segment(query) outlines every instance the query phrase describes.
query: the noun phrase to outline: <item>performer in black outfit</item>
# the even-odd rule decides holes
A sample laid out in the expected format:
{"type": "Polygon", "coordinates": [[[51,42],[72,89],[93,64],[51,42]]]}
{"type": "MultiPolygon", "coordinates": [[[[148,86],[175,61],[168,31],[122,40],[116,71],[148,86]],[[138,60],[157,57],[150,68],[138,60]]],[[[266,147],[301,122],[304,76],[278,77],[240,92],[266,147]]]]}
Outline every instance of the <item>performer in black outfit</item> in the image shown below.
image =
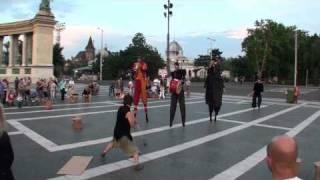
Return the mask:
{"type": "Polygon", "coordinates": [[[216,59],[210,61],[209,68],[207,72],[207,77],[205,83],[206,95],[205,93],[206,104],[208,104],[209,110],[210,122],[212,122],[212,117],[213,109],[215,112],[215,116],[214,121],[216,121],[216,118],[220,110],[222,103],[222,99],[224,84],[223,80],[221,76],[220,61],[216,59]]]}
{"type": "Polygon", "coordinates": [[[14,180],[14,177],[12,173],[11,168],[14,158],[14,154],[10,140],[9,136],[5,129],[5,123],[3,107],[4,106],[0,105],[0,179],[3,180],[14,180]]]}
{"type": "Polygon", "coordinates": [[[179,63],[177,62],[173,65],[175,65],[175,71],[171,72],[171,78],[173,79],[177,79],[181,81],[182,89],[180,93],[179,94],[175,93],[172,93],[171,96],[170,115],[170,127],[172,127],[178,100],[179,102],[180,109],[181,115],[183,128],[185,125],[186,114],[185,109],[185,99],[183,86],[184,84],[186,74],[186,70],[182,69],[179,69],[179,63]]]}
{"type": "Polygon", "coordinates": [[[254,85],[252,97],[252,106],[254,109],[257,105],[256,99],[258,98],[258,108],[260,109],[261,104],[262,100],[262,98],[261,94],[264,90],[264,88],[263,84],[260,79],[257,79],[257,80],[254,85]]]}

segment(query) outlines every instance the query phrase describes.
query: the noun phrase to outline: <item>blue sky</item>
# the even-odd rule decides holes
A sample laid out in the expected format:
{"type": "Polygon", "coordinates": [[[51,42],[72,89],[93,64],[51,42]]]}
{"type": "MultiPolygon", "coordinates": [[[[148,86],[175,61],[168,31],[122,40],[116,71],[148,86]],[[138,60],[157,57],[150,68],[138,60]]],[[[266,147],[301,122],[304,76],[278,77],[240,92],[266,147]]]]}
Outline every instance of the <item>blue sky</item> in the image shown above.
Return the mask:
{"type": "MultiPolygon", "coordinates": [[[[295,25],[312,33],[320,33],[320,24],[318,18],[320,15],[320,0],[171,0],[174,5],[171,30],[172,38],[178,41],[184,49],[184,55],[193,60],[197,55],[207,53],[207,49],[211,47],[220,48],[226,57],[236,56],[241,54],[241,43],[246,34],[246,29],[252,27],[255,20],[268,18],[289,25],[295,25]],[[211,44],[207,37],[216,39],[215,43],[211,44]]],[[[126,48],[135,33],[142,32],[146,36],[148,43],[156,47],[163,56],[166,44],[166,21],[163,15],[163,5],[167,0],[78,0],[74,1],[68,0],[54,0],[51,5],[57,21],[66,22],[66,29],[62,34],[62,44],[65,48],[64,53],[65,57],[75,56],[78,51],[84,49],[90,35],[93,36],[96,48],[100,48],[100,34],[97,27],[102,27],[105,31],[105,43],[111,51],[115,51],[126,48]]],[[[0,6],[2,10],[0,13],[0,23],[29,19],[33,17],[36,13],[41,0],[0,0],[0,6]]]]}

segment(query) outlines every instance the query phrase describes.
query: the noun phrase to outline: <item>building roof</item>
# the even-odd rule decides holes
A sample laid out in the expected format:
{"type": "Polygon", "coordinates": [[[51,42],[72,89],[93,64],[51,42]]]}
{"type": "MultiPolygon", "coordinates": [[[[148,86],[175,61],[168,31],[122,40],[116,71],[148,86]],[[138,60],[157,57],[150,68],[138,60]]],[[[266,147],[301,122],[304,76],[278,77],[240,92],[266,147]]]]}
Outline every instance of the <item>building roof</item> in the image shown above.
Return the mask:
{"type": "Polygon", "coordinates": [[[85,53],[87,52],[83,51],[82,51],[78,52],[78,53],[75,57],[75,59],[80,59],[78,60],[82,59],[80,60],[86,59],[86,54],[85,53]]]}
{"type": "Polygon", "coordinates": [[[86,47],[86,49],[95,49],[95,46],[94,48],[92,37],[90,36],[88,43],[86,47]]]}
{"type": "Polygon", "coordinates": [[[176,41],[172,41],[169,46],[169,51],[172,52],[183,52],[183,50],[180,44],[176,41]]]}

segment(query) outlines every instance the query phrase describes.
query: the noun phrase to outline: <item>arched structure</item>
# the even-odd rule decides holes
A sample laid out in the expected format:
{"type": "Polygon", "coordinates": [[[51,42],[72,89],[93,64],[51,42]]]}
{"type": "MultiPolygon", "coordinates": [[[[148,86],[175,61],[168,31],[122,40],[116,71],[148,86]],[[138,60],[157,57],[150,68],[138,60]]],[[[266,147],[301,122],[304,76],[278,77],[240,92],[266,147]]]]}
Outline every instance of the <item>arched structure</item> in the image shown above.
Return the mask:
{"type": "Polygon", "coordinates": [[[28,76],[35,80],[39,78],[48,78],[53,77],[53,35],[54,27],[56,23],[54,16],[49,9],[44,10],[40,9],[38,13],[34,18],[30,20],[8,23],[0,24],[0,79],[6,78],[11,80],[16,77],[23,77],[28,76]],[[9,47],[9,52],[6,52],[7,57],[3,51],[4,41],[4,37],[10,36],[9,47]],[[22,43],[19,47],[19,38],[21,35],[23,36],[22,43]],[[19,50],[20,47],[23,50],[19,50]],[[4,59],[7,58],[7,61],[4,59]]]}

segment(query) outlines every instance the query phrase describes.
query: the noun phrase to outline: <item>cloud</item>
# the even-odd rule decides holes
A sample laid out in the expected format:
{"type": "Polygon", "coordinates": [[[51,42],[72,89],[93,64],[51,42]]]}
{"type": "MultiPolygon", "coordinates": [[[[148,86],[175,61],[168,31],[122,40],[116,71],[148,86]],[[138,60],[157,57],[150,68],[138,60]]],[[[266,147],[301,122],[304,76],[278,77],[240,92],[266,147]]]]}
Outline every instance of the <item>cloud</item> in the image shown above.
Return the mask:
{"type": "Polygon", "coordinates": [[[225,36],[228,38],[233,39],[237,39],[241,40],[245,39],[248,35],[248,30],[247,32],[248,27],[240,27],[240,28],[228,30],[224,32],[225,36]]]}
{"type": "Polygon", "coordinates": [[[12,18],[20,20],[21,19],[28,19],[34,16],[35,12],[33,12],[34,6],[34,2],[27,1],[21,0],[4,0],[0,1],[0,7],[4,7],[6,8],[2,8],[2,13],[6,15],[11,16],[12,18]]]}
{"type": "MultiPolygon", "coordinates": [[[[74,56],[80,51],[84,50],[90,36],[91,36],[94,42],[96,49],[100,49],[101,43],[101,32],[97,26],[70,25],[67,24],[65,30],[61,32],[61,44],[64,48],[64,53],[67,58],[74,56]]],[[[109,48],[115,51],[126,47],[129,43],[133,35],[124,31],[115,29],[110,27],[101,27],[104,31],[104,40],[103,45],[105,46],[107,44],[109,48]]],[[[56,32],[55,37],[56,39],[56,32]]]]}
{"type": "MultiPolygon", "coordinates": [[[[29,19],[35,16],[35,15],[38,11],[39,6],[41,2],[41,0],[0,0],[0,7],[6,7],[1,9],[2,11],[1,13],[5,14],[13,18],[18,20],[23,19],[29,19]]],[[[78,3],[77,1],[72,1],[54,0],[50,5],[52,10],[56,16],[61,17],[65,17],[67,13],[68,14],[73,12],[73,10],[77,7],[78,3]]]]}

